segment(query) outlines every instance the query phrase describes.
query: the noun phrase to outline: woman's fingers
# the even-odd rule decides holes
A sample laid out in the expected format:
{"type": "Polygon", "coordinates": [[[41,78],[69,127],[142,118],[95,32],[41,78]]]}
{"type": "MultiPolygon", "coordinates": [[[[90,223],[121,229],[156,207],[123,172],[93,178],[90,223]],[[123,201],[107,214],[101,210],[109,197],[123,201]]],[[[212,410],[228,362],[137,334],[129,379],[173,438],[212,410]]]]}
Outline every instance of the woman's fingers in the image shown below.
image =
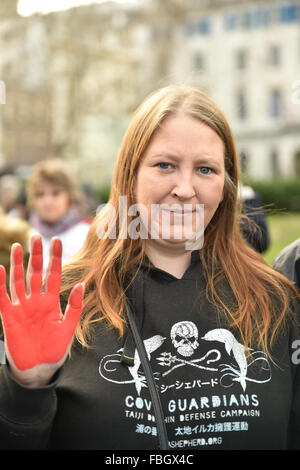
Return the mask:
{"type": "Polygon", "coordinates": [[[38,235],[36,235],[31,238],[31,248],[29,261],[28,265],[26,282],[27,286],[27,295],[29,296],[32,294],[41,294],[42,280],[43,258],[43,250],[41,237],[38,235]]]}
{"type": "Polygon", "coordinates": [[[48,264],[45,280],[45,288],[46,292],[57,296],[58,298],[59,294],[61,285],[61,267],[62,245],[60,238],[52,238],[50,246],[50,251],[49,266],[48,264]]]}
{"type": "Polygon", "coordinates": [[[5,316],[5,313],[10,309],[11,305],[11,303],[7,293],[6,284],[6,274],[5,269],[1,264],[0,267],[0,309],[2,316],[5,316]]]}
{"type": "Polygon", "coordinates": [[[74,286],[69,296],[68,303],[62,322],[66,337],[70,338],[70,342],[75,332],[76,327],[82,312],[84,291],[85,286],[84,283],[79,283],[74,286]]]}
{"type": "Polygon", "coordinates": [[[10,280],[10,290],[12,302],[14,304],[22,302],[25,297],[26,293],[24,277],[23,258],[23,252],[21,244],[13,243],[11,251],[11,257],[10,280]]]}

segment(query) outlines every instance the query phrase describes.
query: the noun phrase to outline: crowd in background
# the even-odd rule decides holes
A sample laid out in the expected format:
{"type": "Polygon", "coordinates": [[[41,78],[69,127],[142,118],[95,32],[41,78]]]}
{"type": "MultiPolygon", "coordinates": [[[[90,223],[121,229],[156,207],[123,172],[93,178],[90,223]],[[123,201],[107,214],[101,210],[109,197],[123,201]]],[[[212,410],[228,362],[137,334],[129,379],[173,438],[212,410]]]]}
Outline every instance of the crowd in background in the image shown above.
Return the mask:
{"type": "Polygon", "coordinates": [[[12,171],[2,171],[0,178],[0,263],[9,271],[11,245],[16,242],[21,244],[23,248],[25,263],[29,256],[30,248],[30,237],[37,232],[41,235],[43,243],[43,258],[44,270],[46,269],[48,262],[50,240],[54,237],[58,237],[62,240],[63,252],[62,262],[66,261],[79,250],[84,241],[97,207],[99,203],[88,185],[80,185],[75,179],[70,167],[59,159],[49,159],[37,163],[32,169],[28,177],[25,181],[12,171]]]}

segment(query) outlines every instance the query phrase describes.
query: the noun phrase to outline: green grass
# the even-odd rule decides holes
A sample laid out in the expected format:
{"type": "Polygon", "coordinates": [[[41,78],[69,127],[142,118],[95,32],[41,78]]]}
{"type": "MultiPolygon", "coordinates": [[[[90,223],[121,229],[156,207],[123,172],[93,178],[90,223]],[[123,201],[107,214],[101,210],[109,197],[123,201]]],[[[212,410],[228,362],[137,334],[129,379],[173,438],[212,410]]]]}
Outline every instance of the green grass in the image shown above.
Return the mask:
{"type": "Polygon", "coordinates": [[[270,232],[271,242],[269,249],[264,253],[263,252],[263,257],[268,264],[272,264],[272,262],[279,252],[286,246],[292,242],[300,237],[300,213],[290,213],[286,214],[267,215],[268,227],[270,232]]]}

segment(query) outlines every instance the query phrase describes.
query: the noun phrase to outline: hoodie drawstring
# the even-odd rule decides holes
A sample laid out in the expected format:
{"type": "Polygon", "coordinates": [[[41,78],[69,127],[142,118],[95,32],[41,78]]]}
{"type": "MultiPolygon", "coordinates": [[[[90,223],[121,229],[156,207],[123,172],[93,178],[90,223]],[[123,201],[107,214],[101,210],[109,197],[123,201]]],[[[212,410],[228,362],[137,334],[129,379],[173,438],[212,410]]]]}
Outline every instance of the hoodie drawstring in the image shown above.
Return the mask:
{"type": "Polygon", "coordinates": [[[128,367],[134,366],[135,349],[137,349],[146,379],[149,391],[151,396],[157,429],[157,432],[160,450],[169,450],[169,445],[164,416],[160,398],[153,373],[145,346],[140,334],[144,318],[143,297],[143,286],[144,282],[142,273],[138,273],[133,285],[132,298],[132,302],[134,307],[133,312],[129,306],[129,302],[126,302],[126,312],[130,328],[128,331],[124,346],[121,362],[128,367]],[[135,312],[142,312],[140,319],[139,325],[137,325],[135,312]]]}

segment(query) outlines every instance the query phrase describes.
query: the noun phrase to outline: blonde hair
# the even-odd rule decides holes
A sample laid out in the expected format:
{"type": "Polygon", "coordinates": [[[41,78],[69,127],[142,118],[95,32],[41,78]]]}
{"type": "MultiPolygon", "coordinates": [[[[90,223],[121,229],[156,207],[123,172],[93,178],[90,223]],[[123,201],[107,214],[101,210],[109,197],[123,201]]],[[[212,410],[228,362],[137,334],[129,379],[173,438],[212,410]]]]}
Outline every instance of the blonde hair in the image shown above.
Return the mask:
{"type": "MultiPolygon", "coordinates": [[[[214,130],[224,142],[225,174],[224,197],[206,230],[203,248],[199,251],[207,280],[206,296],[227,318],[229,326],[238,330],[246,347],[256,341],[267,353],[289,311],[289,292],[293,291],[296,296],[296,290],[286,278],[275,271],[263,261],[260,255],[247,245],[240,232],[240,209],[237,196],[239,173],[237,152],[231,130],[223,113],[208,96],[196,88],[184,86],[170,86],[153,93],[142,103],[135,113],[122,141],[114,171],[109,202],[115,208],[117,221],[119,217],[119,196],[127,196],[127,207],[134,203],[134,193],[137,170],[142,157],[153,135],[167,116],[178,113],[184,113],[198,119],[214,130]],[[229,285],[232,291],[235,303],[229,307],[223,299],[224,280],[229,285]],[[276,297],[276,303],[270,293],[276,297]]],[[[84,302],[84,310],[77,332],[77,339],[87,347],[91,323],[103,321],[123,334],[125,321],[124,306],[126,295],[124,288],[124,282],[129,271],[135,266],[140,267],[145,253],[143,240],[118,237],[118,231],[116,239],[98,239],[97,228],[101,220],[101,213],[93,222],[83,248],[73,260],[64,267],[62,293],[69,291],[75,282],[85,281],[87,290],[84,302]]]]}
{"type": "Polygon", "coordinates": [[[48,159],[39,162],[34,166],[27,183],[27,204],[30,209],[34,209],[35,201],[36,188],[39,184],[48,183],[57,186],[67,193],[70,204],[78,204],[80,201],[80,195],[74,178],[69,167],[62,161],[58,159],[48,159]]]}

